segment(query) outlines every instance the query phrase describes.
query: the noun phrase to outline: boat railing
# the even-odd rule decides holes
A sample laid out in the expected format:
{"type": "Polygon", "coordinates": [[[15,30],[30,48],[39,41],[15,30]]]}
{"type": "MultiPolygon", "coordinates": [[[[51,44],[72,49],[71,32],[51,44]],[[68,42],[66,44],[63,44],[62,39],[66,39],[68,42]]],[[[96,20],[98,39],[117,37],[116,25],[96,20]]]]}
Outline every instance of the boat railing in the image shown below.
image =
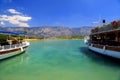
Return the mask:
{"type": "Polygon", "coordinates": [[[118,45],[114,45],[104,44],[92,43],[90,44],[95,45],[93,44],[97,45],[106,46],[113,47],[120,48],[120,46],[118,45]]]}
{"type": "Polygon", "coordinates": [[[14,44],[8,45],[0,46],[0,50],[4,50],[16,48],[21,47],[27,45],[25,44],[27,43],[23,42],[18,44],[14,44]]]}

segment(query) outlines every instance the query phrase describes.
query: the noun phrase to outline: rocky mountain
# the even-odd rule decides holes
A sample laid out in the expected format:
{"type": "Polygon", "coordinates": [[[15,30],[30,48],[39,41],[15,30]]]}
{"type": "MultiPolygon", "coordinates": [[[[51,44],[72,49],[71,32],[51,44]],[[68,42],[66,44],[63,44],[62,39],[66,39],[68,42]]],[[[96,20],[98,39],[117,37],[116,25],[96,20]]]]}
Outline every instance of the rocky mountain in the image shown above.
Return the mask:
{"type": "Polygon", "coordinates": [[[0,30],[10,31],[14,31],[21,32],[27,31],[27,34],[29,34],[29,36],[38,37],[46,38],[58,36],[80,36],[78,35],[82,36],[86,36],[90,34],[90,29],[91,31],[92,27],[88,27],[86,26],[78,28],[74,28],[62,27],[57,26],[59,27],[48,27],[50,26],[46,27],[47,26],[43,27],[31,27],[27,28],[19,27],[1,27],[0,30]]]}

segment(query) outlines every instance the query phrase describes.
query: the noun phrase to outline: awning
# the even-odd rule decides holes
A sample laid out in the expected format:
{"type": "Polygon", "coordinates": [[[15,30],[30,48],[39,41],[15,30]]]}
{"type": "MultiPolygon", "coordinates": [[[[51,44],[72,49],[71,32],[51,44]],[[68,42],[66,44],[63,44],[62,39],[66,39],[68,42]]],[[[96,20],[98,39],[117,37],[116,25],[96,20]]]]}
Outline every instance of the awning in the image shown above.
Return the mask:
{"type": "Polygon", "coordinates": [[[14,32],[4,31],[0,31],[0,34],[13,35],[25,35],[25,33],[21,32],[14,32]]]}

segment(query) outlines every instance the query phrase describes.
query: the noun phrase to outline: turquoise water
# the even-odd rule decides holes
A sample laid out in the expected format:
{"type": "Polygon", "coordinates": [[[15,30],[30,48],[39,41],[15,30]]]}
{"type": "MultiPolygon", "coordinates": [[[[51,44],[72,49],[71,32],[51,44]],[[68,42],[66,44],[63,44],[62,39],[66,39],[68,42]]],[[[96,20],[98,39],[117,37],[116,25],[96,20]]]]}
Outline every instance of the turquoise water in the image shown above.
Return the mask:
{"type": "Polygon", "coordinates": [[[49,40],[45,41],[32,41],[30,46],[26,52],[25,53],[15,57],[2,61],[0,61],[0,80],[120,80],[120,63],[111,60],[111,59],[95,54],[87,49],[82,40],[49,40]]]}

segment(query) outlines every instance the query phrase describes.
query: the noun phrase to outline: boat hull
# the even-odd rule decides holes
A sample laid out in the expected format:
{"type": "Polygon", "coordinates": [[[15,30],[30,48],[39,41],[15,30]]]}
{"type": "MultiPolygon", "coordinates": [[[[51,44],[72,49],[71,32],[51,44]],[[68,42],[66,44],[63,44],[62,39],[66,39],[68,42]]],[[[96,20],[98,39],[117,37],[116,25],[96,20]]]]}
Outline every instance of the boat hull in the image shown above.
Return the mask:
{"type": "Polygon", "coordinates": [[[89,49],[100,54],[101,54],[115,58],[120,59],[120,52],[118,51],[108,50],[103,47],[104,48],[100,48],[96,47],[89,45],[91,46],[88,46],[89,49]]]}
{"type": "Polygon", "coordinates": [[[2,55],[0,55],[0,60],[12,57],[13,56],[19,55],[20,54],[24,52],[25,52],[25,51],[28,46],[24,46],[26,47],[16,48],[18,49],[9,50],[4,52],[0,52],[2,55]],[[22,48],[24,49],[21,49],[22,48]]]}
{"type": "Polygon", "coordinates": [[[24,42],[21,44],[17,47],[17,45],[15,48],[15,45],[12,49],[12,47],[7,49],[1,49],[0,52],[0,60],[8,58],[22,53],[26,51],[26,48],[31,44],[28,42],[24,42]]]}

